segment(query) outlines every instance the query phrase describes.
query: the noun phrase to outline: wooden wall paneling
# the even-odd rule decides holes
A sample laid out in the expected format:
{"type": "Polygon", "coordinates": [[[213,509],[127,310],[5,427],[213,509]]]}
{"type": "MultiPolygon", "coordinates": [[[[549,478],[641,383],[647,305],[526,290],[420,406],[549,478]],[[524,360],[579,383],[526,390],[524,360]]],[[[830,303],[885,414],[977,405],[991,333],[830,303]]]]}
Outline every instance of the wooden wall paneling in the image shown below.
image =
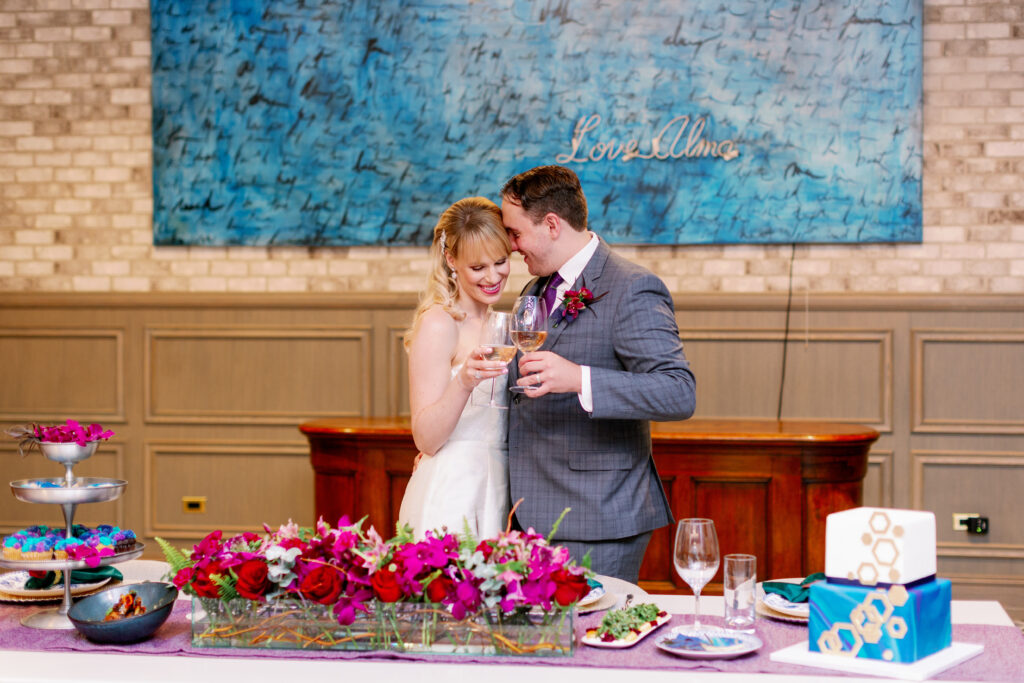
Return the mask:
{"type": "Polygon", "coordinates": [[[294,424],[313,417],[370,415],[372,400],[370,327],[353,325],[344,327],[273,328],[240,326],[225,328],[150,327],[146,329],[145,385],[146,421],[156,423],[257,424],[294,424]]]}
{"type": "MultiPolygon", "coordinates": [[[[853,422],[870,426],[881,432],[892,431],[893,393],[892,331],[811,330],[804,339],[789,341],[783,411],[783,419],[811,419],[853,422]]],[[[700,394],[696,416],[703,418],[774,418],[777,413],[782,353],[783,331],[747,330],[691,330],[686,331],[687,353],[692,362],[700,394]]]]}
{"type": "Polygon", "coordinates": [[[1024,434],[1024,342],[1024,330],[951,330],[918,328],[912,331],[913,432],[1024,434]]]}
{"type": "Polygon", "coordinates": [[[145,510],[145,535],[197,539],[216,529],[223,529],[226,533],[245,531],[262,532],[264,522],[275,528],[290,519],[302,525],[311,525],[314,521],[313,477],[307,448],[302,443],[242,442],[150,442],[146,444],[144,480],[148,503],[145,510]],[[206,497],[206,511],[202,514],[184,512],[181,499],[186,496],[206,497]]]}
{"type": "Polygon", "coordinates": [[[940,557],[958,557],[1008,559],[1024,559],[1024,528],[1020,524],[1020,493],[1024,488],[1024,453],[984,452],[980,453],[917,451],[912,452],[914,505],[916,509],[931,510],[936,514],[937,534],[937,552],[940,557]],[[952,530],[952,513],[977,513],[990,519],[989,534],[979,536],[952,530]]]}
{"type": "MultiPolygon", "coordinates": [[[[119,506],[100,513],[138,530],[151,508],[149,485],[143,485],[146,443],[269,442],[279,437],[291,446],[296,424],[319,415],[407,413],[407,375],[399,339],[415,305],[415,294],[353,293],[287,295],[197,294],[10,294],[0,299],[0,355],[9,371],[0,394],[0,422],[59,421],[71,416],[114,426],[116,443],[101,447],[93,464],[96,475],[111,476],[111,448],[119,448],[128,489],[119,506]],[[200,375],[191,359],[227,358],[223,365],[250,363],[279,341],[288,351],[274,355],[256,390],[230,376],[200,375]],[[230,340],[194,339],[180,370],[152,367],[152,331],[169,333],[184,332],[179,340],[165,334],[159,341],[182,345],[192,331],[227,331],[230,340]],[[316,377],[343,375],[327,395],[315,395],[289,375],[277,397],[260,393],[291,364],[316,377]],[[178,386],[161,406],[150,403],[153,373],[167,373],[178,386]],[[259,348],[258,332],[267,329],[285,334],[259,348]],[[338,330],[366,335],[359,339],[329,337],[338,330]],[[328,359],[328,366],[310,370],[312,356],[328,359]],[[309,339],[308,330],[328,330],[328,339],[309,339]],[[257,332],[254,338],[239,338],[237,330],[257,332]]],[[[810,296],[805,310],[794,308],[784,414],[871,424],[884,434],[870,458],[864,503],[936,509],[940,534],[951,534],[950,501],[972,502],[971,490],[984,495],[994,530],[989,537],[942,549],[939,566],[956,566],[951,578],[966,584],[975,596],[999,599],[1012,587],[1003,580],[1024,573],[1024,558],[1016,557],[1024,540],[1017,535],[1007,539],[1006,517],[1020,519],[1020,494],[1004,492],[1004,482],[1017,482],[1023,444],[1024,304],[1019,296],[810,296]],[[919,462],[917,455],[970,458],[971,466],[919,462]],[[876,372],[889,373],[890,379],[875,384],[876,372]],[[974,449],[971,437],[985,437],[974,449]],[[880,359],[891,356],[888,370],[880,359]]],[[[786,296],[676,295],[681,334],[698,379],[698,410],[703,417],[775,417],[786,296]]],[[[286,521],[266,518],[259,496],[253,495],[233,511],[233,527],[286,521]]],[[[0,525],[15,528],[41,520],[15,517],[36,507],[0,496],[0,525]]],[[[684,483],[663,471],[672,499],[687,500],[684,483]]],[[[390,477],[392,508],[404,482],[390,477]]],[[[498,307],[508,308],[515,294],[509,292],[498,307]]],[[[272,485],[261,479],[254,491],[272,485]]],[[[658,546],[670,553],[671,541],[658,546]]]]}
{"type": "Polygon", "coordinates": [[[393,325],[386,328],[388,341],[387,352],[387,379],[388,415],[395,416],[409,416],[409,390],[408,357],[404,347],[403,337],[407,327],[393,325]]]}
{"type": "Polygon", "coordinates": [[[893,468],[894,454],[890,451],[872,450],[869,456],[868,473],[864,481],[863,505],[873,507],[894,507],[893,498],[893,468]]]}
{"type": "Polygon", "coordinates": [[[68,418],[106,424],[125,422],[125,390],[124,331],[120,329],[90,328],[31,327],[0,329],[0,356],[3,360],[5,391],[0,392],[0,421],[63,422],[68,418]]]}

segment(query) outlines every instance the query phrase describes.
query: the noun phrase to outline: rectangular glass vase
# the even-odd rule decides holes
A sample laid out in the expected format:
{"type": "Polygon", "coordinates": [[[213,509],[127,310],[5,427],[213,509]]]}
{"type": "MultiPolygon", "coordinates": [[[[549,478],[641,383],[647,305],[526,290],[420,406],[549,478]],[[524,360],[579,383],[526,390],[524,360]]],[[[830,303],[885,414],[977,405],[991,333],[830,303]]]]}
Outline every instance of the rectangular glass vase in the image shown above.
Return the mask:
{"type": "Polygon", "coordinates": [[[288,649],[373,651],[514,656],[572,656],[575,646],[573,607],[545,611],[536,607],[505,614],[498,609],[484,609],[456,620],[444,604],[368,602],[369,613],[357,612],[353,624],[339,625],[330,606],[290,598],[267,603],[236,599],[230,601],[193,598],[192,645],[198,647],[266,648],[288,649]]]}

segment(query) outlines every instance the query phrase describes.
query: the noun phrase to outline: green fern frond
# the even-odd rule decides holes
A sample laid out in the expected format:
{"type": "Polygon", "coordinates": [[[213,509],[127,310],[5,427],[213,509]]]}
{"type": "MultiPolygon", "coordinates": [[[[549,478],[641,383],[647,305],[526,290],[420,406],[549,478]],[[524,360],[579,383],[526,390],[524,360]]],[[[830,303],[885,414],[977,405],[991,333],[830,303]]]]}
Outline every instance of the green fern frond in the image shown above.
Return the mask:
{"type": "Polygon", "coordinates": [[[231,600],[240,597],[236,588],[237,578],[232,570],[230,574],[215,574],[211,576],[211,580],[218,586],[221,600],[231,600]]]}
{"type": "Polygon", "coordinates": [[[387,542],[391,545],[403,545],[415,542],[415,536],[413,527],[406,522],[396,522],[395,527],[395,536],[387,542]]]}
{"type": "Polygon", "coordinates": [[[472,532],[468,519],[464,515],[463,520],[463,531],[460,546],[460,551],[467,551],[472,552],[476,548],[478,544],[472,532]]]}
{"type": "Polygon", "coordinates": [[[181,550],[173,546],[163,538],[155,537],[155,540],[160,547],[166,560],[171,567],[173,576],[183,569],[191,567],[192,563],[188,556],[181,550]]]}

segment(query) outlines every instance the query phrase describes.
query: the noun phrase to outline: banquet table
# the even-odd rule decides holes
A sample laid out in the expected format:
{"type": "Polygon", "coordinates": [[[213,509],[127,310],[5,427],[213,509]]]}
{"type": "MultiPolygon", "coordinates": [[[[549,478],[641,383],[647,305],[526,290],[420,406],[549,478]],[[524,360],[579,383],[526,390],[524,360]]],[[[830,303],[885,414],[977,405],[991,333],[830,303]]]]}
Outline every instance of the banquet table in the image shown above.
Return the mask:
{"type": "MultiPolygon", "coordinates": [[[[796,669],[791,664],[780,673],[741,671],[713,671],[703,666],[715,664],[662,656],[656,668],[630,668],[629,659],[616,659],[612,652],[579,646],[575,658],[476,659],[422,656],[411,658],[388,654],[356,658],[289,657],[288,652],[276,651],[270,657],[263,651],[222,649],[188,652],[186,636],[180,636],[185,650],[174,655],[146,653],[146,644],[122,646],[123,652],[112,651],[110,647],[92,646],[75,634],[44,637],[16,624],[18,619],[34,607],[0,607],[0,682],[140,681],[179,682],[232,681],[294,683],[416,679],[417,683],[452,682],[522,683],[525,677],[533,683],[560,683],[567,680],[585,680],[589,683],[615,683],[641,675],[646,683],[708,682],[712,683],[806,681],[877,681],[885,679],[834,674],[815,668],[796,669]],[[47,639],[67,640],[75,650],[41,649],[47,639]],[[592,661],[595,653],[608,657],[603,664],[592,661]]],[[[953,601],[954,640],[960,635],[987,637],[997,634],[996,642],[985,642],[986,650],[980,657],[1000,658],[997,664],[988,663],[985,680],[1024,680],[1024,637],[997,601],[953,601]]],[[[648,595],[637,586],[605,577],[606,589],[623,597],[632,593],[634,603],[652,601],[674,615],[672,626],[691,622],[694,600],[692,596],[648,595]]],[[[167,567],[163,562],[137,560],[120,565],[126,583],[161,579],[167,567]]],[[[724,608],[721,596],[701,597],[701,611],[713,622],[720,617],[724,608]]],[[[181,596],[173,618],[184,619],[188,611],[188,598],[181,596]]],[[[768,641],[767,632],[776,627],[763,619],[758,622],[759,635],[768,641]]],[[[786,625],[791,642],[803,627],[786,625]]],[[[756,654],[769,668],[767,647],[756,654]]],[[[580,616],[581,620],[600,620],[597,614],[580,616]]],[[[938,680],[974,680],[940,675],[938,680]]]]}

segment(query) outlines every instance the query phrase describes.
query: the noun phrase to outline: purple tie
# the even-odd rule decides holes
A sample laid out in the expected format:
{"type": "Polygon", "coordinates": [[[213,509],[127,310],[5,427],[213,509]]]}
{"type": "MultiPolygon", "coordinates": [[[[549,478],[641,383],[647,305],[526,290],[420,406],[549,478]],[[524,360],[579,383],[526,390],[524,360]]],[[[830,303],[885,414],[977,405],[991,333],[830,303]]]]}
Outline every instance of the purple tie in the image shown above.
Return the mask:
{"type": "Polygon", "coordinates": [[[553,314],[553,309],[557,294],[557,288],[563,281],[563,279],[557,271],[550,278],[543,297],[547,307],[547,311],[549,316],[553,314]]]}

